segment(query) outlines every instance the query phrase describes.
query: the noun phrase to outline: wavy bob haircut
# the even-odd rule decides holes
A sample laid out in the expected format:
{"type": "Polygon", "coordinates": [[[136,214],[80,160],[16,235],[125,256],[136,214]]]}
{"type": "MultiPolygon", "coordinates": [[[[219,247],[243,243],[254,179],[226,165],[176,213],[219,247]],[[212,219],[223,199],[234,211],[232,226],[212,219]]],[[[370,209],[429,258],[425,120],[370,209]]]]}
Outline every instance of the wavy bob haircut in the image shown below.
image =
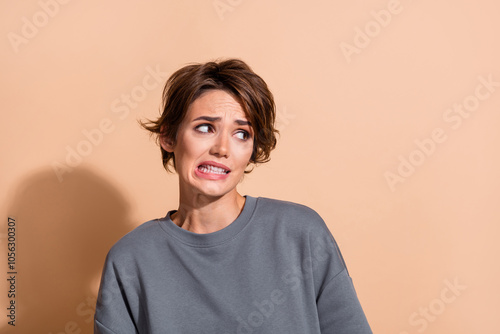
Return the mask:
{"type": "MultiPolygon", "coordinates": [[[[264,80],[259,76],[244,62],[238,59],[228,59],[203,63],[191,64],[181,68],[171,75],[167,81],[163,91],[162,111],[160,117],[156,120],[149,120],[139,123],[153,135],[158,143],[164,138],[175,144],[178,130],[191,104],[205,92],[211,90],[222,90],[230,94],[239,102],[251,125],[254,133],[253,151],[250,162],[254,164],[263,163],[270,160],[270,153],[276,146],[278,130],[275,128],[276,108],[273,96],[264,80]]],[[[174,153],[165,151],[160,145],[164,168],[171,173],[170,165],[175,169],[175,158],[174,153]]]]}

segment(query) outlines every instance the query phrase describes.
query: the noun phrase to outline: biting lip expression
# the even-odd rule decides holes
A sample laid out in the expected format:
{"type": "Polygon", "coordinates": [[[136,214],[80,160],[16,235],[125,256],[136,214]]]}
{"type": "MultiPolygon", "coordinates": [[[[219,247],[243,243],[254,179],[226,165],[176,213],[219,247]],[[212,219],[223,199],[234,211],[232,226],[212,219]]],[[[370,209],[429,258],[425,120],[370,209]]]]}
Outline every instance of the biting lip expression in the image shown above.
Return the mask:
{"type": "Polygon", "coordinates": [[[179,176],[180,191],[190,195],[199,194],[210,196],[224,196],[228,194],[233,195],[237,193],[236,188],[244,174],[246,168],[250,162],[253,150],[253,129],[240,103],[231,95],[224,91],[218,90],[212,90],[201,94],[189,107],[184,119],[178,129],[175,143],[164,138],[161,144],[164,149],[175,154],[176,170],[179,176]]]}
{"type": "Polygon", "coordinates": [[[221,180],[227,178],[231,172],[230,168],[220,163],[213,161],[204,161],[195,169],[195,173],[198,177],[203,178],[209,180],[221,180]]]}

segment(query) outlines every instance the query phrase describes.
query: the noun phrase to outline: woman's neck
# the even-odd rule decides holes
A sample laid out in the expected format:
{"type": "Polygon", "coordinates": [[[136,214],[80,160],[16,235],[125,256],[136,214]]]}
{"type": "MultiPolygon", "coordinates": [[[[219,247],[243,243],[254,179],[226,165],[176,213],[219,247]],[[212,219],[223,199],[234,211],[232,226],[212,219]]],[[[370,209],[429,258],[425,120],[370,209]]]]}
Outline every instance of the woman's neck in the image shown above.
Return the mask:
{"type": "Polygon", "coordinates": [[[246,199],[234,190],[234,191],[223,196],[215,198],[202,195],[195,195],[185,196],[181,193],[178,211],[171,216],[172,221],[177,225],[184,229],[195,233],[204,234],[218,231],[230,225],[239,215],[243,209],[246,199]]]}

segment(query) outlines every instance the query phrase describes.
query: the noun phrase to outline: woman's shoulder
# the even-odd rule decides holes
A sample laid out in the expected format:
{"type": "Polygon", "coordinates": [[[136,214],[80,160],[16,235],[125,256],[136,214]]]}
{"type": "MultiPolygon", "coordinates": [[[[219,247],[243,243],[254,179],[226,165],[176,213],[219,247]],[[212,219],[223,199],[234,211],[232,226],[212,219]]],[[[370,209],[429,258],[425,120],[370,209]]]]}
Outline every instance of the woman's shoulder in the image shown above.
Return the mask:
{"type": "Polygon", "coordinates": [[[277,214],[296,215],[316,217],[321,219],[318,213],[313,209],[306,205],[286,200],[276,199],[264,197],[258,197],[257,201],[260,210],[273,211],[277,214]]]}
{"type": "Polygon", "coordinates": [[[154,219],[143,223],[139,225],[123,236],[110,248],[108,256],[115,257],[127,257],[131,253],[135,253],[143,249],[144,245],[151,243],[153,237],[158,234],[158,224],[157,219],[154,219]]]}
{"type": "Polygon", "coordinates": [[[295,226],[309,230],[315,230],[322,232],[327,228],[325,223],[321,216],[313,209],[306,205],[290,201],[263,197],[258,197],[257,202],[257,214],[277,222],[283,222],[290,226],[295,226]]]}
{"type": "MultiPolygon", "coordinates": [[[[315,251],[324,251],[331,254],[340,254],[338,247],[330,230],[320,215],[313,209],[306,205],[293,202],[259,197],[257,203],[257,212],[255,218],[259,220],[259,226],[267,231],[272,231],[285,236],[288,243],[302,246],[306,244],[312,245],[315,251]]],[[[343,263],[342,258],[339,263],[343,263]]],[[[273,233],[268,234],[273,236],[273,233]]]]}

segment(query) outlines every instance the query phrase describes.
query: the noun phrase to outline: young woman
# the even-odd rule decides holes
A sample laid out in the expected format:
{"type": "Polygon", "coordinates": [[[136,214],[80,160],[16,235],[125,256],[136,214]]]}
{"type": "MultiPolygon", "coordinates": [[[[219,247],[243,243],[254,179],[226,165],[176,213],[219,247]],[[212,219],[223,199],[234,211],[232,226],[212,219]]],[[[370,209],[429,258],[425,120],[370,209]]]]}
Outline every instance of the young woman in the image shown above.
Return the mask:
{"type": "Polygon", "coordinates": [[[243,196],[237,192],[237,185],[253,165],[267,161],[276,144],[275,107],[273,97],[265,82],[241,60],[230,60],[185,66],[174,73],[168,80],[163,93],[163,112],[157,120],[143,126],[157,136],[166,170],[174,169],[179,177],[179,208],[168,212],[167,216],[144,223],[125,236],[113,246],[107,257],[102,277],[95,317],[95,333],[215,333],[219,334],[240,333],[331,333],[362,334],[371,332],[338,247],[322,219],[312,210],[302,205],[260,197],[243,196]]]}

